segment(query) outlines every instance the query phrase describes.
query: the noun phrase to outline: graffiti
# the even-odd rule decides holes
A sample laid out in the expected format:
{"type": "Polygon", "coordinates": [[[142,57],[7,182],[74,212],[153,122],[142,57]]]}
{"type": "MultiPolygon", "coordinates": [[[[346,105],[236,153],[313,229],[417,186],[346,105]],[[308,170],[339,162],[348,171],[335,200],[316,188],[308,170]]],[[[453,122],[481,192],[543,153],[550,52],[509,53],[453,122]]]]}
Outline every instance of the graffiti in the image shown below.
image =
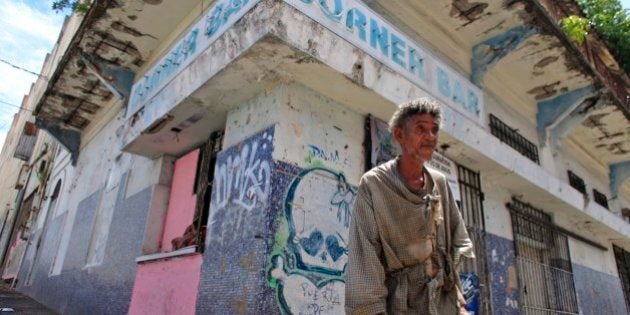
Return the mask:
{"type": "Polygon", "coordinates": [[[216,194],[213,198],[213,202],[219,207],[225,207],[231,201],[249,210],[253,209],[258,202],[266,199],[270,191],[270,184],[271,168],[268,160],[261,160],[257,154],[260,145],[264,151],[271,143],[272,139],[271,135],[264,134],[260,141],[254,141],[250,144],[243,144],[241,150],[233,156],[229,155],[224,163],[217,165],[215,176],[216,194]]]}
{"type": "Polygon", "coordinates": [[[208,241],[220,240],[221,244],[225,245],[231,241],[237,241],[252,230],[243,227],[254,210],[266,207],[271,191],[271,168],[274,127],[270,127],[231,147],[219,153],[217,157],[211,201],[210,210],[208,241]]]}
{"type": "Polygon", "coordinates": [[[284,262],[282,257],[276,256],[275,267],[271,272],[271,276],[279,281],[280,285],[278,286],[281,293],[279,297],[279,301],[283,311],[289,314],[304,315],[335,314],[344,314],[345,289],[345,285],[341,279],[325,280],[318,284],[314,284],[312,280],[302,275],[295,273],[290,275],[285,272],[284,262]]]}
{"type": "Polygon", "coordinates": [[[472,272],[460,273],[460,278],[464,297],[466,301],[466,309],[470,315],[480,314],[479,313],[480,294],[479,287],[479,281],[478,277],[475,273],[472,272]]]}
{"type": "Polygon", "coordinates": [[[290,314],[344,314],[345,286],[343,276],[347,262],[347,244],[348,228],[357,189],[348,184],[344,175],[324,168],[314,167],[298,173],[290,183],[283,206],[283,213],[279,219],[282,226],[276,236],[276,244],[272,255],[269,273],[270,286],[275,288],[279,303],[283,312],[290,314]]]}
{"type": "Polygon", "coordinates": [[[343,174],[338,175],[340,178],[338,182],[337,188],[337,192],[333,196],[331,202],[332,205],[338,205],[337,214],[337,218],[339,222],[343,223],[346,228],[349,227],[351,208],[353,204],[356,194],[354,190],[350,187],[348,185],[343,174]]]}
{"type": "Polygon", "coordinates": [[[312,166],[324,166],[323,162],[332,163],[340,167],[347,168],[351,168],[352,164],[350,160],[341,156],[340,155],[338,150],[331,151],[329,152],[315,145],[310,144],[306,146],[307,148],[307,152],[304,161],[308,164],[312,166]]]}
{"type": "Polygon", "coordinates": [[[327,152],[324,150],[314,145],[307,145],[308,149],[308,154],[306,159],[307,163],[312,163],[315,159],[319,159],[325,161],[338,162],[340,158],[339,157],[339,153],[336,149],[334,152],[327,152]]]}

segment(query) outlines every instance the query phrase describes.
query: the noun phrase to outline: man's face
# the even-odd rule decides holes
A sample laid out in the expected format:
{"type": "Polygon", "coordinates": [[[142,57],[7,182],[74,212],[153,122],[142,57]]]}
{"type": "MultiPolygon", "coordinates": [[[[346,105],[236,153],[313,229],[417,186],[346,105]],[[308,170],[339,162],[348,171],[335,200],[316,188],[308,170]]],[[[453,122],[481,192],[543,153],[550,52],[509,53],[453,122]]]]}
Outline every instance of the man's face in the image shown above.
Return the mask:
{"type": "Polygon", "coordinates": [[[430,160],[434,149],[437,144],[438,136],[439,126],[434,117],[429,114],[418,114],[408,119],[402,128],[396,128],[394,131],[394,136],[400,145],[402,150],[402,154],[411,157],[415,160],[422,162],[430,160]]]}

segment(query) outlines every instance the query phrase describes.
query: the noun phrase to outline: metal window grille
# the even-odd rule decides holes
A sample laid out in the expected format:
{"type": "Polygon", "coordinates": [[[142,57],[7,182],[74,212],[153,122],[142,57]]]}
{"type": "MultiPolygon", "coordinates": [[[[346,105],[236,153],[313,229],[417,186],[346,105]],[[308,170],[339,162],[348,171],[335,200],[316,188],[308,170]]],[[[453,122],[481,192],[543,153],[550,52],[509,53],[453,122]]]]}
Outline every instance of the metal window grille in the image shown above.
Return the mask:
{"type": "Polygon", "coordinates": [[[474,272],[479,279],[480,301],[479,314],[491,314],[490,298],[488,272],[486,257],[485,234],[485,226],[483,204],[484,195],[481,189],[481,183],[479,173],[462,166],[458,165],[458,176],[461,198],[460,209],[470,237],[473,243],[476,258],[473,260],[466,260],[461,264],[459,272],[474,272]]]}
{"type": "Polygon", "coordinates": [[[569,252],[567,236],[559,231],[553,224],[550,216],[541,210],[514,198],[507,206],[511,213],[512,222],[515,240],[515,250],[518,270],[520,307],[523,314],[578,314],[578,307],[573,278],[571,261],[569,252]]]}
{"type": "Polygon", "coordinates": [[[580,177],[574,173],[572,171],[568,170],[568,177],[570,185],[577,190],[584,194],[586,194],[586,188],[584,180],[580,177]]]}
{"type": "Polygon", "coordinates": [[[593,193],[594,201],[600,205],[607,209],[609,209],[608,203],[606,195],[600,192],[595,189],[593,189],[593,193]]]}
{"type": "Polygon", "coordinates": [[[208,142],[202,146],[200,151],[201,155],[198,160],[196,180],[194,190],[197,196],[197,200],[193,224],[198,232],[196,242],[198,251],[203,252],[205,241],[205,232],[209,214],[210,202],[215,167],[217,154],[221,151],[222,147],[224,131],[216,131],[211,134],[208,142]]]}
{"type": "Polygon", "coordinates": [[[493,135],[526,157],[538,164],[540,164],[537,146],[533,143],[520,135],[516,129],[510,127],[495,116],[490,113],[490,126],[491,134],[493,135]]]}
{"type": "Polygon", "coordinates": [[[630,253],[617,246],[613,246],[616,262],[618,268],[619,276],[624,294],[626,305],[628,312],[630,312],[630,253]]]}

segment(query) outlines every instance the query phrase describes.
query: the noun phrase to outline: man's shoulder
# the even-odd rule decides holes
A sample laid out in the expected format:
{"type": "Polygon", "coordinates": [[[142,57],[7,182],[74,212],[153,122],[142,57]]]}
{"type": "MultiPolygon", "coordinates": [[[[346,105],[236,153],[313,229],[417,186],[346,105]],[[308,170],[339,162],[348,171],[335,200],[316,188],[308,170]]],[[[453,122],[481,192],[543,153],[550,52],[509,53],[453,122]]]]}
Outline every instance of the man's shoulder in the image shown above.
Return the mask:
{"type": "Polygon", "coordinates": [[[433,181],[438,188],[439,189],[447,189],[448,184],[448,180],[447,175],[442,172],[433,168],[424,166],[426,167],[425,168],[433,180],[433,181]]]}
{"type": "Polygon", "coordinates": [[[425,166],[425,168],[434,180],[446,180],[446,175],[440,171],[433,168],[429,166],[425,166]]]}
{"type": "Polygon", "coordinates": [[[380,164],[374,167],[362,175],[361,182],[364,183],[382,181],[385,177],[389,176],[390,171],[392,166],[391,165],[396,160],[391,160],[380,164]]]}

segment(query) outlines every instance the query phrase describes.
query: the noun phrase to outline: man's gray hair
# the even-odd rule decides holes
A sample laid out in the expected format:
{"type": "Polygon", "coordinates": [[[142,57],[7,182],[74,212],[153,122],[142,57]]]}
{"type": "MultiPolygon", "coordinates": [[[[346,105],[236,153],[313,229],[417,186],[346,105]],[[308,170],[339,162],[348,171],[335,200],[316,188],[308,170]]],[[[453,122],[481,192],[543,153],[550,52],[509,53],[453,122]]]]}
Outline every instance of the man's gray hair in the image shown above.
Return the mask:
{"type": "Polygon", "coordinates": [[[415,115],[424,114],[429,114],[433,116],[438,126],[441,126],[442,114],[441,106],[434,99],[425,97],[400,104],[392,116],[389,122],[389,131],[393,134],[395,128],[403,128],[408,120],[415,115]]]}

